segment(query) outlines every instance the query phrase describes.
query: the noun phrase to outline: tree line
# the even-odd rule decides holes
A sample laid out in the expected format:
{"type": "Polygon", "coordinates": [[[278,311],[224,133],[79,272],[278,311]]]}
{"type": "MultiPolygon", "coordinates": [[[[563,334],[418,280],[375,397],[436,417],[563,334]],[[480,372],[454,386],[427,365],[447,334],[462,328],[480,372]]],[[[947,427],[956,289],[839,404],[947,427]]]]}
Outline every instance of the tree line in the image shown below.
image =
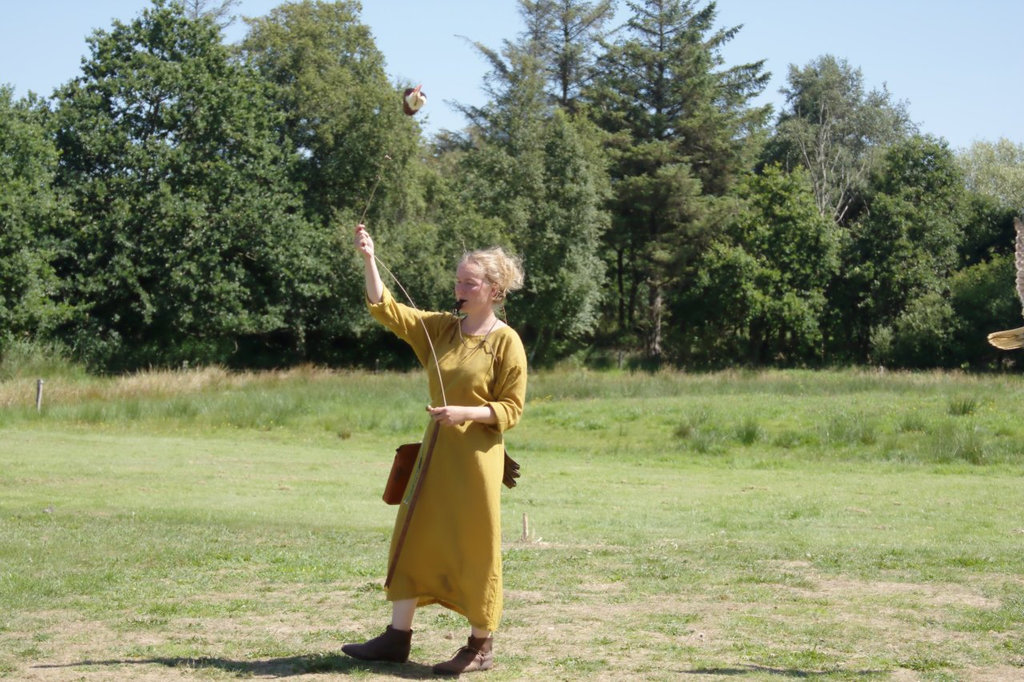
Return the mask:
{"type": "Polygon", "coordinates": [[[469,247],[500,244],[524,256],[528,282],[506,307],[535,364],[571,358],[594,365],[710,367],[875,364],[894,367],[992,368],[1004,360],[985,344],[985,333],[1012,325],[1022,311],[1014,293],[1013,218],[1024,206],[1024,146],[1002,139],[954,152],[945,140],[918,132],[905,105],[884,88],[867,90],[860,70],[832,54],[789,69],[781,111],[755,103],[769,81],[764,61],[728,66],[722,53],[742,27],[717,27],[715,3],[667,0],[518,0],[524,31],[497,46],[473,44],[489,65],[484,106],[462,106],[468,126],[425,138],[415,118],[402,114],[399,95],[408,84],[391,82],[357,2],[288,2],[253,20],[239,45],[226,45],[222,29],[229,3],[155,1],[137,17],[91,34],[80,74],[47,97],[14,98],[12,86],[0,87],[0,355],[17,344],[49,344],[99,372],[213,363],[250,368],[303,364],[402,366],[410,361],[390,336],[368,322],[349,236],[360,219],[372,227],[381,256],[421,307],[450,308],[454,262],[469,247]]]}

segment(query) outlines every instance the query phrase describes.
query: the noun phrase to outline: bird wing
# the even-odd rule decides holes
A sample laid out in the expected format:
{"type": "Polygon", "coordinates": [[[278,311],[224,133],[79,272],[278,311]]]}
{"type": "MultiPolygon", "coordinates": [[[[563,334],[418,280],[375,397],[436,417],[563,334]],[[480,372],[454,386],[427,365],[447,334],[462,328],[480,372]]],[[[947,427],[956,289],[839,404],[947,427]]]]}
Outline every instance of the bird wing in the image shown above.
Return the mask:
{"type": "Polygon", "coordinates": [[[1024,313],[1024,221],[1015,216],[1014,223],[1016,233],[1015,248],[1016,284],[1016,290],[1022,305],[1022,313],[1024,313]]]}

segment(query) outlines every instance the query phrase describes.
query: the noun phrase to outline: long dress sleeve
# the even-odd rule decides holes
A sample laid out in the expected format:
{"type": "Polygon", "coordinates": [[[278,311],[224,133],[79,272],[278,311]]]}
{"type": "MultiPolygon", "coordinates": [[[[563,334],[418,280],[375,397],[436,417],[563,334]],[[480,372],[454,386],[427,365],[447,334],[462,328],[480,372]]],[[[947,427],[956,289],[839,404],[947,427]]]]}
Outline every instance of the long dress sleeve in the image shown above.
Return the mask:
{"type": "Polygon", "coordinates": [[[503,432],[517,424],[522,414],[525,401],[527,377],[527,361],[524,349],[518,335],[508,335],[496,348],[495,373],[493,393],[494,398],[486,403],[494,412],[497,419],[495,427],[499,432],[503,432]]]}
{"type": "Polygon", "coordinates": [[[367,300],[367,306],[372,317],[409,344],[412,348],[422,366],[427,367],[431,365],[430,344],[437,337],[439,319],[450,316],[444,314],[425,312],[398,302],[386,287],[383,290],[381,301],[375,304],[367,300]],[[428,342],[427,332],[432,340],[428,342]]]}

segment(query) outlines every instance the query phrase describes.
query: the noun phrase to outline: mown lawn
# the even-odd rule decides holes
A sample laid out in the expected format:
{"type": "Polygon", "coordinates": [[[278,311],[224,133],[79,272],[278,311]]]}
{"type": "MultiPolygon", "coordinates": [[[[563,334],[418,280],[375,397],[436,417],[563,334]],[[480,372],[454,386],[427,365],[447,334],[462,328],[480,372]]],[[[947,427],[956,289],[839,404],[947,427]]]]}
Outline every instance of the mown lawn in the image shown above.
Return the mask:
{"type": "MultiPolygon", "coordinates": [[[[535,374],[523,423],[508,434],[509,449],[524,467],[519,487],[504,494],[506,604],[503,626],[495,638],[498,668],[480,676],[490,680],[776,680],[781,679],[1024,680],[1024,380],[1013,376],[808,372],[631,374],[560,371],[535,374]]],[[[34,410],[34,379],[0,382],[0,676],[18,680],[343,679],[431,678],[429,664],[448,657],[468,634],[462,620],[437,607],[418,613],[412,661],[404,666],[361,664],[339,654],[340,645],[381,631],[388,612],[381,585],[393,511],[379,499],[395,445],[420,436],[425,400],[422,375],[333,373],[306,368],[285,373],[234,375],[214,369],[116,378],[47,378],[42,412],[34,410]]]]}

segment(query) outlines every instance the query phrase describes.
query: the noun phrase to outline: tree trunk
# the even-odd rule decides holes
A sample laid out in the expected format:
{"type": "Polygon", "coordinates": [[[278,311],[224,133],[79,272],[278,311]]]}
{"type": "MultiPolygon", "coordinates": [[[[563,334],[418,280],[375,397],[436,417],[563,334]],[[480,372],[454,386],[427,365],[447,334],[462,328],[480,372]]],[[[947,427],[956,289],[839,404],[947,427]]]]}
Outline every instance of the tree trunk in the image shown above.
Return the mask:
{"type": "Polygon", "coordinates": [[[616,254],[617,258],[617,269],[616,274],[618,293],[618,324],[620,333],[627,328],[626,305],[625,276],[624,277],[625,265],[624,249],[618,249],[616,254]]]}
{"type": "Polygon", "coordinates": [[[650,359],[660,360],[662,356],[662,334],[663,300],[662,287],[660,283],[651,283],[649,291],[649,306],[650,326],[647,341],[647,355],[650,359]]]}

